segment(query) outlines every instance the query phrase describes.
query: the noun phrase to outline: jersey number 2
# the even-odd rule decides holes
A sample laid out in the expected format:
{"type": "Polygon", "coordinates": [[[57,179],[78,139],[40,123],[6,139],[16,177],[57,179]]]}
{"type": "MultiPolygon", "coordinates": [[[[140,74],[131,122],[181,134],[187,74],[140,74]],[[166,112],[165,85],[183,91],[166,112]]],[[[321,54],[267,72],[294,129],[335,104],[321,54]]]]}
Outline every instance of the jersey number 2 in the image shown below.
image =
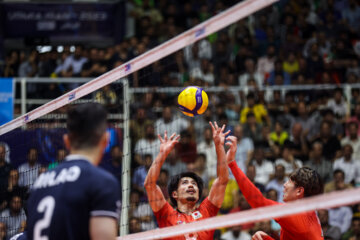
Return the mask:
{"type": "Polygon", "coordinates": [[[47,196],[40,201],[37,207],[37,211],[40,213],[44,213],[44,217],[36,222],[34,228],[34,234],[33,238],[39,240],[46,240],[50,239],[46,236],[41,236],[41,231],[44,229],[49,227],[53,213],[55,205],[55,199],[51,196],[47,196]]]}

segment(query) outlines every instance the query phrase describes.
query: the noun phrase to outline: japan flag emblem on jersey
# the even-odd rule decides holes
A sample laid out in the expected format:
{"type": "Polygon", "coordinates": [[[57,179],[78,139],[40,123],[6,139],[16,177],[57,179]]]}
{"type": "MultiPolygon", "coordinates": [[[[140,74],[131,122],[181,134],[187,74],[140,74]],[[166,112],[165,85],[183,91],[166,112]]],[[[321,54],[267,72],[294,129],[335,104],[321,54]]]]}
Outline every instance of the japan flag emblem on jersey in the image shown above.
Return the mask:
{"type": "Polygon", "coordinates": [[[200,218],[202,218],[202,216],[200,212],[198,211],[196,211],[192,213],[192,216],[194,220],[196,220],[200,218]]]}

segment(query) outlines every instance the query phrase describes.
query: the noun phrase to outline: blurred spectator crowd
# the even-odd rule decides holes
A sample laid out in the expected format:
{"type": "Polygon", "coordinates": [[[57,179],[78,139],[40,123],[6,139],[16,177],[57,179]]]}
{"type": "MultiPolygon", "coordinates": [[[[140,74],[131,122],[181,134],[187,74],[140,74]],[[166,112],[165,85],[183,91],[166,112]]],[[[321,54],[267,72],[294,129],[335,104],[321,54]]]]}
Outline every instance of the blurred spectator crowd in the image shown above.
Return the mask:
{"type": "MultiPolygon", "coordinates": [[[[140,70],[131,77],[132,87],[153,86],[181,86],[191,84],[215,86],[232,85],[254,85],[260,87],[267,85],[356,83],[360,75],[359,60],[360,49],[359,32],[360,6],[358,0],[325,1],[284,0],[258,12],[168,57],[140,70]]],[[[83,46],[55,46],[49,51],[39,51],[35,49],[17,50],[8,49],[4,65],[0,72],[0,76],[9,77],[96,77],[164,42],[231,6],[237,1],[157,1],[146,0],[142,1],[128,1],[127,6],[127,35],[124,41],[104,48],[92,47],[90,43],[83,46]]],[[[28,89],[30,93],[40,97],[50,98],[69,89],[56,86],[49,87],[49,89],[28,89]]]]}
{"type": "MultiPolygon", "coordinates": [[[[330,84],[358,83],[360,75],[359,57],[360,53],[360,0],[320,0],[316,1],[296,0],[283,0],[271,7],[267,8],[165,58],[128,76],[133,88],[165,86],[181,87],[185,85],[224,86],[223,92],[208,92],[211,104],[204,114],[195,118],[187,118],[174,109],[176,94],[151,91],[133,96],[130,124],[132,164],[129,215],[129,229],[131,233],[153,229],[157,226],[152,211],[147,202],[143,184],[148,170],[159,150],[158,134],[163,134],[165,130],[181,134],[180,142],[166,160],[161,171],[158,183],[167,199],[167,180],[176,174],[187,170],[196,172],[205,182],[204,196],[206,196],[216,174],[216,154],[208,121],[217,121],[220,125],[224,124],[238,140],[237,163],[250,179],[266,197],[281,202],[284,183],[291,172],[303,166],[308,166],[318,171],[325,184],[325,192],[337,191],[360,186],[360,91],[354,87],[347,95],[343,88],[267,92],[261,87],[279,85],[330,84]],[[231,86],[249,86],[251,90],[236,92],[231,90],[231,86]]],[[[124,63],[231,6],[235,1],[155,1],[144,1],[127,2],[128,22],[132,26],[127,39],[117,45],[104,48],[77,46],[73,49],[66,45],[61,52],[9,51],[1,75],[7,77],[96,77],[124,63]]],[[[23,211],[27,190],[39,173],[55,166],[41,166],[36,162],[37,149],[29,149],[26,163],[16,169],[10,166],[12,161],[6,161],[5,146],[0,145],[0,165],[1,189],[7,192],[1,199],[0,234],[9,236],[23,229],[25,222],[23,211]]],[[[355,205],[317,211],[326,239],[340,239],[349,240],[360,239],[360,205],[355,205]]],[[[274,239],[279,239],[279,225],[273,220],[216,231],[215,239],[250,239],[253,232],[260,230],[271,234],[274,239]]],[[[246,210],[250,208],[232,177],[227,187],[221,214],[246,210]]],[[[76,84],[62,85],[54,82],[48,85],[33,85],[27,88],[29,96],[39,98],[54,98],[76,86],[76,84]]],[[[95,93],[95,98],[106,105],[112,113],[117,108],[117,85],[110,85],[95,93]]],[[[111,149],[111,159],[101,165],[113,174],[121,181],[122,150],[118,145],[111,149]]],[[[67,152],[60,148],[57,159],[61,162],[67,152]]]]}

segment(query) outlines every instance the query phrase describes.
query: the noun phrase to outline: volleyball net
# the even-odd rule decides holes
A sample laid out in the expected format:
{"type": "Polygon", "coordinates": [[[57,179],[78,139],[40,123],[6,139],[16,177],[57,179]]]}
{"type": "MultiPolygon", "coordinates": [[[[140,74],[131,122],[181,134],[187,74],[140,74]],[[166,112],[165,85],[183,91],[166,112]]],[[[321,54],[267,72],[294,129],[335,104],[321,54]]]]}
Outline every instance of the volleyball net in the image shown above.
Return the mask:
{"type": "Polygon", "coordinates": [[[360,188],[341,191],[303,199],[288,203],[247,210],[235,213],[231,213],[226,215],[210,218],[186,224],[182,224],[175,226],[139,233],[119,237],[118,240],[144,239],[160,239],[173,237],[204,231],[229,228],[229,227],[251,223],[258,222],[285,217],[302,213],[316,210],[333,208],[346,205],[350,205],[360,202],[360,197],[356,195],[360,194],[360,188]]]}
{"type": "MultiPolygon", "coordinates": [[[[143,182],[149,166],[160,150],[156,135],[162,135],[166,129],[169,133],[175,132],[181,136],[180,142],[174,151],[167,158],[160,174],[158,184],[163,191],[164,197],[169,200],[166,188],[170,178],[175,174],[185,171],[193,171],[203,177],[205,183],[203,199],[210,189],[216,175],[216,155],[208,122],[217,121],[219,125],[225,124],[234,135],[239,121],[239,106],[244,105],[248,94],[256,92],[256,98],[265,101],[279,97],[287,100],[301,89],[303,98],[314,94],[316,90],[332,90],[337,86],[287,86],[270,87],[247,85],[238,87],[236,73],[225,74],[227,70],[224,64],[235,59],[240,46],[236,46],[227,53],[216,55],[215,51],[227,48],[227,43],[232,40],[226,36],[234,33],[244,25],[243,19],[260,10],[276,2],[276,0],[250,0],[241,2],[179,35],[148,51],[139,48],[145,43],[138,43],[138,56],[127,62],[120,63],[118,67],[90,81],[82,79],[50,79],[69,91],[42,105],[43,100],[24,100],[27,109],[34,109],[1,126],[0,127],[0,141],[5,149],[5,157],[17,170],[8,181],[14,186],[18,182],[23,191],[15,194],[12,189],[4,186],[1,191],[6,194],[5,200],[9,207],[12,195],[19,195],[26,202],[27,189],[31,186],[39,174],[58,165],[67,154],[62,138],[66,130],[66,112],[69,106],[86,102],[98,102],[104,105],[108,110],[110,142],[105,151],[101,166],[114,174],[121,184],[122,206],[120,225],[120,239],[154,239],[165,238],[212,229],[223,231],[227,227],[245,224],[322,208],[329,208],[357,203],[360,195],[357,189],[315,197],[284,205],[233,213],[229,213],[231,209],[236,208],[244,210],[250,208],[244,202],[234,179],[230,180],[221,212],[225,215],[197,222],[159,230],[147,200],[143,182]],[[209,108],[203,115],[192,118],[184,116],[177,108],[177,94],[187,85],[201,85],[209,96],[209,108]],[[211,87],[217,84],[221,87],[211,87]],[[220,86],[225,83],[225,87],[220,86]],[[26,164],[31,163],[31,167],[26,164]]],[[[264,127],[257,134],[258,139],[253,141],[253,147],[263,149],[265,157],[270,157],[272,150],[265,142],[271,128],[264,121],[264,127]]],[[[7,217],[11,235],[19,231],[21,227],[12,222],[11,218],[7,217]]],[[[47,86],[49,80],[33,79],[38,89],[42,89],[42,84],[47,86]]],[[[351,89],[343,85],[344,95],[351,96],[351,89]]],[[[27,98],[24,88],[20,97],[27,98]]],[[[23,79],[19,79],[23,87],[27,86],[23,79]]],[[[352,89],[360,88],[355,84],[352,89]]],[[[288,124],[285,129],[290,132],[288,124]]]]}

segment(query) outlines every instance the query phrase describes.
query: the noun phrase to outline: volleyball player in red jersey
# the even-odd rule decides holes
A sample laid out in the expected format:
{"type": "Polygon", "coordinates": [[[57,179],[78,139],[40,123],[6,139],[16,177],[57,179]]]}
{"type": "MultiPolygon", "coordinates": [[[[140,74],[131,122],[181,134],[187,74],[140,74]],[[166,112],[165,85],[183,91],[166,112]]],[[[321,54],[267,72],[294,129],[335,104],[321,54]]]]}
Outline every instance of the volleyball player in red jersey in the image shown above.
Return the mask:
{"type": "MultiPolygon", "coordinates": [[[[320,223],[315,211],[280,218],[274,219],[281,225],[280,240],[324,240],[320,223]]],[[[303,167],[296,170],[289,176],[289,180],[284,185],[284,190],[283,201],[287,202],[323,193],[323,184],[320,175],[315,171],[307,167],[303,167]]],[[[262,194],[246,176],[237,165],[235,158],[235,154],[237,150],[237,139],[233,136],[228,136],[226,145],[231,146],[226,156],[228,164],[232,172],[235,177],[241,191],[252,208],[256,208],[271,205],[282,204],[265,198],[262,194]]],[[[252,237],[253,240],[264,240],[273,239],[264,232],[258,231],[252,237]]]]}
{"type": "MultiPolygon", "coordinates": [[[[197,203],[201,196],[203,185],[202,179],[193,172],[186,172],[172,177],[168,188],[170,199],[176,209],[173,208],[165,199],[160,187],[156,185],[157,180],[159,176],[161,168],[167,156],[178,142],[179,138],[174,132],[169,139],[165,131],[163,139],[159,134],[160,143],[160,152],[152,164],[149,170],[144,184],[147,192],[149,203],[154,213],[160,228],[170,226],[189,223],[211,217],[216,216],[222,204],[224,198],[226,186],[229,179],[229,175],[224,146],[225,137],[229,132],[224,133],[225,126],[219,128],[216,122],[214,124],[210,123],[212,128],[213,136],[217,157],[217,177],[212,186],[208,197],[199,205],[197,203]]],[[[172,240],[208,240],[213,239],[214,230],[210,230],[169,238],[172,240]]]]}

